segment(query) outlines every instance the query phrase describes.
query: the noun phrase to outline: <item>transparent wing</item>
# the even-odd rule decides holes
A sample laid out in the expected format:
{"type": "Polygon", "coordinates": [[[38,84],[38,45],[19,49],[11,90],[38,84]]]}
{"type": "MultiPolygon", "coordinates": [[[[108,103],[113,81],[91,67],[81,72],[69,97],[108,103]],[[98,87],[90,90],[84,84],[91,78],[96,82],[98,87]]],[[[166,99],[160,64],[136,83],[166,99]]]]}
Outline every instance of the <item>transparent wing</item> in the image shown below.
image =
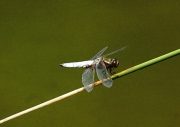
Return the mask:
{"type": "Polygon", "coordinates": [[[129,46],[126,46],[122,48],[108,54],[101,56],[104,57],[105,57],[113,54],[123,50],[129,46]]]}
{"type": "Polygon", "coordinates": [[[85,88],[88,92],[92,91],[92,90],[94,87],[94,69],[89,68],[87,69],[86,69],[82,75],[82,82],[85,88]]]}
{"type": "Polygon", "coordinates": [[[90,59],[93,60],[99,57],[108,47],[108,46],[104,48],[100,51],[93,57],[90,59]]]}
{"type": "Polygon", "coordinates": [[[103,84],[103,85],[109,88],[112,86],[113,82],[113,81],[110,77],[110,75],[109,75],[105,65],[103,61],[100,61],[100,62],[96,64],[96,69],[97,75],[100,81],[101,79],[103,84]]]}

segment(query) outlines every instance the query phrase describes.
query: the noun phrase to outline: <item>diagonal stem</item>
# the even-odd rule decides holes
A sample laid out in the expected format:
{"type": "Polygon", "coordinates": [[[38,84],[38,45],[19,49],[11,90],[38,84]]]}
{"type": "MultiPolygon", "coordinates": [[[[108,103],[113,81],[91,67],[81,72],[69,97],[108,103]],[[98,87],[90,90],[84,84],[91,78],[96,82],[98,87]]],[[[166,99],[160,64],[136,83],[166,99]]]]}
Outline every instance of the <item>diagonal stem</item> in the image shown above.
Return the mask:
{"type": "MultiPolygon", "coordinates": [[[[134,66],[123,71],[118,73],[111,76],[112,79],[114,80],[118,78],[126,75],[141,69],[154,64],[167,59],[180,54],[180,49],[176,50],[161,56],[148,61],[138,65],[134,66]]],[[[77,89],[67,93],[55,98],[40,104],[25,110],[10,116],[1,120],[0,119],[0,124],[1,124],[5,122],[20,116],[30,112],[38,109],[51,104],[66,98],[76,94],[85,90],[85,88],[83,87],[77,89]]],[[[97,81],[96,83],[95,81],[95,86],[98,86],[102,84],[102,81],[97,81]]]]}

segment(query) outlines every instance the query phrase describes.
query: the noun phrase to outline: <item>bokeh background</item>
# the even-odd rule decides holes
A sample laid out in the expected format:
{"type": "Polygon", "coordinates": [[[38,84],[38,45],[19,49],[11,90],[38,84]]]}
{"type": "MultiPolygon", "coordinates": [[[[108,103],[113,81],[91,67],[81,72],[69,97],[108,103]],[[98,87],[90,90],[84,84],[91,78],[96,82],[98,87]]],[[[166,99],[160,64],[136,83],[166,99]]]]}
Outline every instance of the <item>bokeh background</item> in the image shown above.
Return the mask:
{"type": "MultiPolygon", "coordinates": [[[[81,82],[81,76],[84,69],[74,68],[63,68],[59,66],[60,63],[67,62],[87,60],[94,56],[100,50],[106,46],[110,46],[105,53],[109,53],[122,47],[128,45],[129,47],[121,52],[110,56],[119,59],[121,65],[114,71],[118,72],[133,66],[175,50],[180,48],[180,2],[176,0],[166,0],[162,1],[158,0],[147,1],[141,0],[136,1],[116,0],[75,0],[64,1],[62,0],[30,0],[26,1],[22,0],[1,0],[0,3],[0,119],[2,119],[16,113],[83,86],[81,82]]],[[[90,94],[85,91],[66,99],[4,123],[0,126],[5,127],[42,127],[73,126],[98,127],[100,126],[107,127],[111,126],[116,127],[180,127],[180,55],[172,58],[136,72],[132,73],[114,81],[113,87],[109,89],[103,86],[96,87],[90,94]]]]}

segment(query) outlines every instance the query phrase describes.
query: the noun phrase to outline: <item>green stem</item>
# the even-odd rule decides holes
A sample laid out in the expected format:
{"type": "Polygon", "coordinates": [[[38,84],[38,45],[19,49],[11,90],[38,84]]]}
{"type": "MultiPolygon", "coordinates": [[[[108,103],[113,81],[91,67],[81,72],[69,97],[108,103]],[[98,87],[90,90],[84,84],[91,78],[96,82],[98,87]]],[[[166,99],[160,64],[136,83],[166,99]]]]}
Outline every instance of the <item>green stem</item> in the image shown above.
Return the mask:
{"type": "Polygon", "coordinates": [[[161,56],[148,61],[138,65],[132,67],[116,74],[111,76],[111,77],[113,80],[128,74],[141,69],[154,64],[162,61],[175,56],[180,54],[180,49],[179,49],[177,50],[176,50],[161,56]]]}
{"type": "MultiPolygon", "coordinates": [[[[77,89],[67,93],[55,98],[40,104],[25,110],[10,116],[1,120],[0,119],[0,124],[1,124],[15,118],[30,112],[38,109],[51,104],[66,98],[81,92],[85,90],[85,88],[83,87],[78,89],[77,89]]],[[[126,70],[111,76],[111,77],[113,80],[117,78],[121,77],[135,71],[139,70],[143,68],[151,65],[164,60],[177,55],[180,54],[180,49],[174,51],[164,55],[151,60],[138,65],[132,67],[126,70]]],[[[102,84],[102,81],[97,81],[96,83],[95,81],[95,86],[98,86],[102,84]]]]}

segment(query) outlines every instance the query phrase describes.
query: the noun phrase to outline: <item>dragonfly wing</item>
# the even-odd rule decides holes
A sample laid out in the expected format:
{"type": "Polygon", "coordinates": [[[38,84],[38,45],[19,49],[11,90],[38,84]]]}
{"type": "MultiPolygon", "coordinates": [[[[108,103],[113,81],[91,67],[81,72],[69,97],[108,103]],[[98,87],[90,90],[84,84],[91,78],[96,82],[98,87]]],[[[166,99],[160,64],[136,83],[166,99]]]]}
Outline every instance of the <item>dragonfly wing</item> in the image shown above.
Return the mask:
{"type": "Polygon", "coordinates": [[[116,53],[123,50],[129,46],[126,46],[122,48],[108,54],[101,56],[104,57],[105,57],[116,53]]]}
{"type": "Polygon", "coordinates": [[[105,65],[103,61],[100,61],[100,62],[96,64],[96,69],[97,75],[100,81],[101,79],[103,84],[103,85],[109,88],[112,86],[113,82],[113,81],[110,77],[110,75],[109,75],[105,65]]]}
{"type": "Polygon", "coordinates": [[[87,69],[86,69],[82,75],[82,82],[85,88],[88,92],[91,92],[94,87],[94,69],[89,68],[87,69]]]}
{"type": "Polygon", "coordinates": [[[108,47],[108,46],[104,48],[100,51],[93,57],[90,59],[93,60],[99,57],[108,47]]]}

